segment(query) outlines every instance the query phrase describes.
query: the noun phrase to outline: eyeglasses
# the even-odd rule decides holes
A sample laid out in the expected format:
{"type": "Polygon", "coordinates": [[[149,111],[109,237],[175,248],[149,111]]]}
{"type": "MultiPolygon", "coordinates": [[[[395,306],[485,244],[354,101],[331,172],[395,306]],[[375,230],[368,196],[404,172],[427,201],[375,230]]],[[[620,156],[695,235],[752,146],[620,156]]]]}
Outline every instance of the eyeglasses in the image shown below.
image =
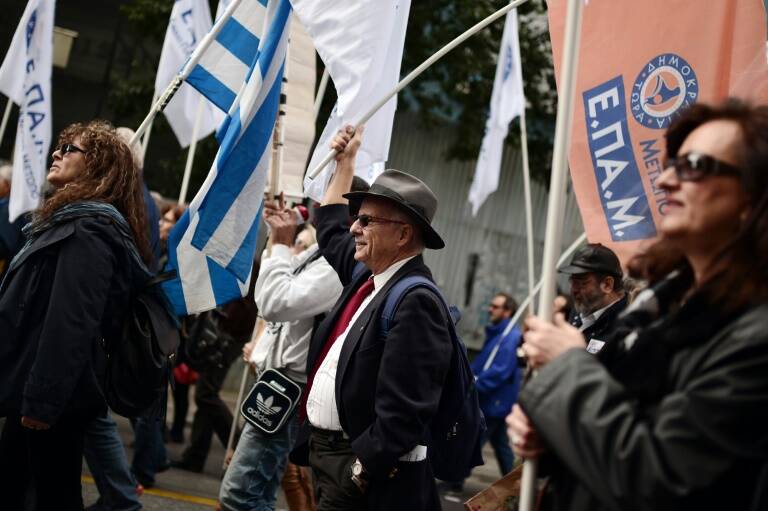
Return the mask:
{"type": "Polygon", "coordinates": [[[68,144],[64,144],[58,149],[62,156],[74,152],[79,152],[85,154],[86,152],[85,150],[71,143],[66,143],[68,144]]]}
{"type": "Polygon", "coordinates": [[[680,156],[669,158],[666,163],[665,168],[674,167],[678,181],[698,181],[707,176],[724,175],[731,175],[740,176],[742,172],[738,168],[715,158],[698,152],[690,152],[680,156]]]}
{"type": "Polygon", "coordinates": [[[363,228],[367,227],[370,223],[390,223],[406,225],[409,224],[406,222],[384,218],[364,214],[362,215],[353,215],[353,221],[359,222],[363,228]]]}

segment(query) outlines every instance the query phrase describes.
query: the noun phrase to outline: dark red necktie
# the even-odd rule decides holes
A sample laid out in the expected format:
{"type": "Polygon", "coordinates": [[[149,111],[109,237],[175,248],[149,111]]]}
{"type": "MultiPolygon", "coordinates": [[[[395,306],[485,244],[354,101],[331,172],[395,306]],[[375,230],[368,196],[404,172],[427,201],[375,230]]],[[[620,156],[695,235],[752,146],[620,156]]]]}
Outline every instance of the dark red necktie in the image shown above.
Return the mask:
{"type": "Polygon", "coordinates": [[[306,405],[307,399],[312,387],[314,377],[331,348],[340,335],[345,332],[350,322],[363,301],[370,295],[374,288],[374,283],[373,278],[368,278],[357,290],[346,304],[339,316],[338,320],[325,343],[308,377],[302,402],[302,409],[301,418],[306,417],[306,405]]]}

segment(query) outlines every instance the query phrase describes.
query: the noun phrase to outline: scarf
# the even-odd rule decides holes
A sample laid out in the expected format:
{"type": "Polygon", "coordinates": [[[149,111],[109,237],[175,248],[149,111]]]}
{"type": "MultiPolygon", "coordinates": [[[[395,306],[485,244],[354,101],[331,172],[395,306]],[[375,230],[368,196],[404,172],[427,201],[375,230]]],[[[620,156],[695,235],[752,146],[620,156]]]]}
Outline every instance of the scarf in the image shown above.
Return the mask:
{"type": "Polygon", "coordinates": [[[150,278],[152,274],[143,261],[134,242],[130,226],[120,212],[111,204],[93,201],[83,201],[66,205],[56,211],[49,217],[43,220],[30,222],[21,230],[27,238],[26,243],[13,259],[8,269],[8,274],[15,268],[22,257],[40,237],[44,233],[56,227],[80,218],[98,216],[103,216],[109,218],[115,226],[127,251],[135,265],[146,278],[150,278]]]}

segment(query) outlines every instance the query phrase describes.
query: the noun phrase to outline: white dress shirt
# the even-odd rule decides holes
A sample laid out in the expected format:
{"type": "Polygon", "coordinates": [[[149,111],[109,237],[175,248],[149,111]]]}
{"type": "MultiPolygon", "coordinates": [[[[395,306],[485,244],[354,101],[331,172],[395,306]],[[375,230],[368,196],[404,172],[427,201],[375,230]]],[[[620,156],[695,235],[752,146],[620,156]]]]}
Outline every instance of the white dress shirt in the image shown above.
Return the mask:
{"type": "Polygon", "coordinates": [[[341,352],[345,341],[350,330],[360,315],[368,307],[375,296],[387,283],[397,271],[415,256],[411,256],[395,263],[381,273],[372,277],[374,282],[374,290],[364,299],[351,319],[346,329],[336,340],[318,369],[314,377],[313,384],[307,399],[307,417],[312,425],[321,429],[336,431],[342,430],[336,405],[335,390],[336,373],[341,352]]]}

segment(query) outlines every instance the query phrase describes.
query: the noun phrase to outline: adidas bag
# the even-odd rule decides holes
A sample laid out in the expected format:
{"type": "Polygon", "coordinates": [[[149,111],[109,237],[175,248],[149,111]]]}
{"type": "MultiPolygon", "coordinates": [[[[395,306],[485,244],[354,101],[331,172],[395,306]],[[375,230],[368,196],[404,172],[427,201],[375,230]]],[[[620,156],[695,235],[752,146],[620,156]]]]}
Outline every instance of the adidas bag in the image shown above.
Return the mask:
{"type": "Polygon", "coordinates": [[[278,371],[274,369],[264,371],[258,381],[245,399],[241,407],[241,414],[251,424],[266,435],[272,435],[276,433],[287,423],[299,401],[301,393],[301,387],[278,371]]]}

